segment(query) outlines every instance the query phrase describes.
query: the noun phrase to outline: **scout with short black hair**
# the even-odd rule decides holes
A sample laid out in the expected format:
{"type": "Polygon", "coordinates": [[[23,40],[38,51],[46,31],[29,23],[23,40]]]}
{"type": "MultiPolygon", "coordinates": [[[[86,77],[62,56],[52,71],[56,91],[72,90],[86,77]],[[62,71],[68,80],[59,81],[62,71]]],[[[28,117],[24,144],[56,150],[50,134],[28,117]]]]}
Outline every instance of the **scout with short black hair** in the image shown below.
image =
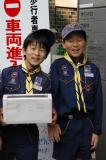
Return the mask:
{"type": "MultiPolygon", "coordinates": [[[[6,94],[31,94],[50,93],[50,89],[51,85],[49,76],[41,70],[40,64],[46,59],[51,47],[55,42],[55,37],[54,33],[47,29],[41,29],[36,31],[29,34],[24,41],[23,46],[23,54],[25,57],[25,59],[22,65],[9,67],[4,69],[3,70],[1,75],[0,88],[0,111],[1,109],[0,119],[1,123],[3,121],[2,116],[2,109],[3,105],[2,103],[3,95],[6,94]]],[[[39,133],[38,128],[36,124],[22,124],[18,125],[7,125],[2,127],[3,130],[2,135],[3,144],[2,146],[3,160],[13,160],[14,156],[17,160],[38,160],[38,153],[39,133]]]]}

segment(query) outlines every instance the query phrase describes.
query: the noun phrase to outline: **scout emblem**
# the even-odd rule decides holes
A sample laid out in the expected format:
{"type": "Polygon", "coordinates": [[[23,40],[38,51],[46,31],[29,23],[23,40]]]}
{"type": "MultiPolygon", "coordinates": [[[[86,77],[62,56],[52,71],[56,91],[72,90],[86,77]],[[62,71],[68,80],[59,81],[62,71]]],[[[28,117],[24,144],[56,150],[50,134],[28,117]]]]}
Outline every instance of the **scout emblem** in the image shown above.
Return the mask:
{"type": "Polygon", "coordinates": [[[13,72],[11,75],[11,82],[10,80],[9,84],[16,84],[16,78],[18,74],[17,72],[13,72]]]}
{"type": "Polygon", "coordinates": [[[68,69],[66,65],[62,65],[62,67],[63,75],[66,76],[68,75],[68,69]]]}
{"type": "Polygon", "coordinates": [[[89,65],[85,65],[84,68],[85,73],[91,73],[91,66],[89,65]]]}

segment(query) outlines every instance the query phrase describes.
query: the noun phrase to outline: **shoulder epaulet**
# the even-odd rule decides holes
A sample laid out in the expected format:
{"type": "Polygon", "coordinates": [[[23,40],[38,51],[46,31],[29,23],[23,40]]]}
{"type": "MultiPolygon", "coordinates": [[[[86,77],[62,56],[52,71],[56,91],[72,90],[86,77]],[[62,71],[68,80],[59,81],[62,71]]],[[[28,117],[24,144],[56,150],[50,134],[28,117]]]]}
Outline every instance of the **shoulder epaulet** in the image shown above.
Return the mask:
{"type": "Polygon", "coordinates": [[[63,58],[65,57],[60,57],[62,58],[58,58],[53,61],[53,63],[59,62],[65,59],[63,58]]]}
{"type": "Polygon", "coordinates": [[[22,65],[18,65],[16,66],[10,66],[3,69],[3,70],[7,71],[8,70],[16,69],[20,66],[22,65]]]}
{"type": "Polygon", "coordinates": [[[41,70],[41,73],[49,79],[50,79],[50,74],[48,74],[44,72],[41,70]]]}

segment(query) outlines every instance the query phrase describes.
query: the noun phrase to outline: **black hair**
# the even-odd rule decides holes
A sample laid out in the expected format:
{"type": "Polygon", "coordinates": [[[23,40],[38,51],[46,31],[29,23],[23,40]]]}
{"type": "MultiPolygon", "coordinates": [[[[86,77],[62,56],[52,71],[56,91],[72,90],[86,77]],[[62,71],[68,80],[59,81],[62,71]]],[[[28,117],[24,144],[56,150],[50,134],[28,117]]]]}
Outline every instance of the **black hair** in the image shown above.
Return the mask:
{"type": "Polygon", "coordinates": [[[46,37],[44,33],[43,35],[42,32],[35,31],[35,32],[30,33],[26,38],[23,43],[23,47],[26,52],[27,47],[35,42],[35,43],[40,45],[41,47],[45,48],[47,53],[46,56],[48,55],[50,51],[50,47],[51,47],[49,43],[48,37],[46,37]]]}
{"type": "Polygon", "coordinates": [[[84,38],[85,41],[87,41],[87,36],[85,31],[74,31],[70,33],[63,39],[63,42],[66,42],[64,41],[70,39],[71,36],[75,34],[79,35],[83,38],[84,38]]]}

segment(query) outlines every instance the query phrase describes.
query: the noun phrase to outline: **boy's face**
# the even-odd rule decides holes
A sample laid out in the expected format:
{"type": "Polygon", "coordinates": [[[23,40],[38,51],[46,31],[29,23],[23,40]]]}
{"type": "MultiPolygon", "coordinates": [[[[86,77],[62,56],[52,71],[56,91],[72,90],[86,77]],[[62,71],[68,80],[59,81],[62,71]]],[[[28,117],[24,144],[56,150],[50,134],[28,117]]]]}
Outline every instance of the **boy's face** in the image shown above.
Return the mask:
{"type": "Polygon", "coordinates": [[[80,34],[74,33],[75,34],[70,34],[68,38],[69,39],[67,39],[63,42],[63,46],[66,50],[66,52],[70,55],[68,56],[76,57],[76,58],[81,56],[84,52],[86,48],[86,41],[80,34]]]}
{"type": "Polygon", "coordinates": [[[28,68],[29,69],[39,65],[43,62],[46,57],[47,53],[45,48],[42,47],[42,46],[35,42],[36,43],[33,43],[29,45],[28,46],[25,52],[25,49],[23,52],[26,57],[25,62],[26,60],[26,65],[28,68]]]}

